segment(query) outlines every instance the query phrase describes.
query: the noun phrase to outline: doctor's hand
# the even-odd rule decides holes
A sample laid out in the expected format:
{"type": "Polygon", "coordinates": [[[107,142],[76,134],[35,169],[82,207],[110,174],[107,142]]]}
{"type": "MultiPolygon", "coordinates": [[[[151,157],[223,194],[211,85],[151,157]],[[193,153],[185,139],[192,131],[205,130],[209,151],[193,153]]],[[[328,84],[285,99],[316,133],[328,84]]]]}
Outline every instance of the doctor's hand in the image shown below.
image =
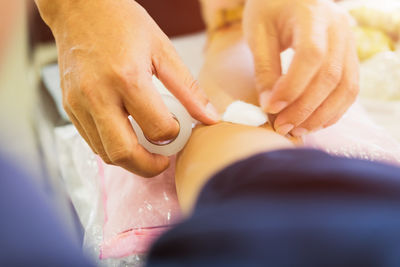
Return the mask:
{"type": "Polygon", "coordinates": [[[351,31],[349,16],[338,6],[330,0],[247,0],[244,16],[244,33],[254,56],[257,87],[259,91],[260,104],[267,113],[277,114],[274,125],[277,132],[284,135],[290,132],[297,137],[312,131],[329,126],[339,120],[356,98],[359,90],[358,81],[359,68],[355,45],[351,31]],[[290,47],[295,50],[294,58],[287,74],[283,75],[281,71],[280,52],[290,47]]]}
{"type": "Polygon", "coordinates": [[[164,104],[160,95],[152,82],[152,76],[156,75],[187,109],[192,117],[206,124],[214,124],[219,118],[186,67],[179,58],[170,41],[142,7],[132,0],[89,0],[81,1],[59,0],[36,0],[42,16],[50,27],[56,39],[58,50],[64,108],[81,135],[95,152],[107,163],[117,165],[142,176],[148,177],[157,175],[168,167],[169,163],[168,157],[152,154],[139,145],[135,134],[128,119],[129,114],[138,122],[147,138],[156,141],[165,141],[173,138],[179,133],[179,126],[164,104]]]}

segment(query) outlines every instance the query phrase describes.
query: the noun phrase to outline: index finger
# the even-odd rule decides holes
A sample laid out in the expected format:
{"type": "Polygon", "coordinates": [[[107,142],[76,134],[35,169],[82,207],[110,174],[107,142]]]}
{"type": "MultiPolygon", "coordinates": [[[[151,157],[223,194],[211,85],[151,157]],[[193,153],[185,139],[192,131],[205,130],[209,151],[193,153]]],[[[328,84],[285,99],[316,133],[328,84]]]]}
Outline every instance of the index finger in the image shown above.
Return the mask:
{"type": "Polygon", "coordinates": [[[275,85],[272,91],[266,108],[268,113],[274,114],[278,113],[295,101],[305,90],[320,68],[327,51],[327,39],[326,24],[322,22],[316,22],[311,20],[306,22],[304,25],[300,25],[294,32],[295,46],[294,44],[295,54],[293,60],[286,75],[282,76],[275,85]]]}

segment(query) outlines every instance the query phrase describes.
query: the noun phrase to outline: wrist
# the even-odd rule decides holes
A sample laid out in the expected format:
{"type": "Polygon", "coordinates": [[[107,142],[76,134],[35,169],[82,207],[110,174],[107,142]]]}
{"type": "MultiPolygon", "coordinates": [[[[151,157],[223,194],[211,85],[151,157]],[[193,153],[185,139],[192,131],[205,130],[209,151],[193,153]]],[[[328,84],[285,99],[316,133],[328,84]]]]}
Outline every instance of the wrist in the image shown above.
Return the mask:
{"type": "Polygon", "coordinates": [[[78,1],[72,1],[75,3],[71,4],[71,1],[65,0],[35,0],[35,2],[37,6],[41,16],[44,22],[53,30],[58,21],[63,19],[61,18],[67,13],[69,13],[69,11],[73,6],[77,4],[78,1]]]}
{"type": "Polygon", "coordinates": [[[106,29],[113,29],[112,32],[124,30],[125,21],[133,22],[131,21],[139,22],[146,12],[136,1],[132,0],[43,0],[35,0],[43,19],[52,31],[57,42],[66,39],[75,41],[79,38],[84,41],[89,35],[93,36],[100,33],[106,29]]]}

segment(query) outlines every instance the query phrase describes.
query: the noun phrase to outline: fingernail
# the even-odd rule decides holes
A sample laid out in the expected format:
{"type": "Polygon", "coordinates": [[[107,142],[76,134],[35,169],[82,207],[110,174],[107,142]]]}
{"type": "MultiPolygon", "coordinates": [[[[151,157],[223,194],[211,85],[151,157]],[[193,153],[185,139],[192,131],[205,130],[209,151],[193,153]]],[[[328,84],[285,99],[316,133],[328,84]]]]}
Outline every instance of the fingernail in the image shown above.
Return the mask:
{"type": "Polygon", "coordinates": [[[279,134],[284,136],[288,134],[294,127],[294,125],[290,124],[286,124],[282,125],[276,128],[276,132],[279,134]]]}
{"type": "Polygon", "coordinates": [[[296,137],[301,137],[307,134],[308,132],[308,130],[304,128],[295,128],[295,129],[291,131],[291,134],[296,137]]]}
{"type": "Polygon", "coordinates": [[[220,121],[220,116],[218,112],[215,107],[210,103],[212,102],[209,102],[206,106],[206,112],[209,117],[216,121],[220,121]]]}
{"type": "Polygon", "coordinates": [[[279,101],[268,105],[267,108],[267,112],[273,114],[279,113],[281,111],[288,106],[288,102],[284,101],[279,101]]]}

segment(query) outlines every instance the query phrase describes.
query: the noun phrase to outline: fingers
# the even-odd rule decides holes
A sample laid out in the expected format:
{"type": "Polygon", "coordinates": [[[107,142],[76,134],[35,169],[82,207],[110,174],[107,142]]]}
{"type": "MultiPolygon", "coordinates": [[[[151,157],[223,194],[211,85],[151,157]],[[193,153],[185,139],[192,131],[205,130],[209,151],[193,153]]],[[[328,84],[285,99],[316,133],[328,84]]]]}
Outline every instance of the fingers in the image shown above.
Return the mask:
{"type": "Polygon", "coordinates": [[[281,50],[280,46],[279,35],[276,31],[275,26],[268,22],[259,24],[258,13],[253,11],[258,10],[248,6],[245,11],[243,25],[245,37],[252,52],[254,61],[256,82],[257,89],[259,92],[259,99],[261,107],[266,111],[269,96],[273,87],[281,75],[281,65],[280,54],[281,50]]]}
{"type": "Polygon", "coordinates": [[[68,107],[64,107],[64,109],[66,112],[71,121],[74,125],[75,127],[86,142],[95,154],[98,154],[97,151],[91,143],[90,140],[87,135],[86,132],[81,125],[79,121],[73,114],[68,107]]]}
{"type": "Polygon", "coordinates": [[[321,128],[327,127],[337,122],[354,102],[358,96],[359,88],[359,69],[358,60],[355,49],[354,41],[351,37],[348,47],[345,60],[342,80],[338,86],[312,115],[303,123],[298,127],[301,129],[307,129],[304,131],[309,132],[317,130],[321,128]]]}
{"type": "Polygon", "coordinates": [[[97,128],[90,114],[85,111],[79,111],[79,109],[72,110],[66,103],[65,108],[68,115],[80,134],[85,140],[89,145],[94,153],[99,155],[106,164],[112,164],[112,163],[104,149],[101,139],[98,133],[97,128]]]}
{"type": "Polygon", "coordinates": [[[153,58],[153,63],[157,76],[165,86],[169,89],[188,111],[193,118],[205,124],[214,124],[220,120],[219,115],[215,109],[211,104],[203,91],[179,57],[176,51],[168,41],[164,48],[165,50],[153,58]]]}
{"type": "MultiPolygon", "coordinates": [[[[139,104],[133,105],[128,101],[125,108],[122,102],[119,105],[116,96],[98,95],[94,96],[89,93],[90,89],[82,89],[83,95],[79,94],[79,98],[75,95],[71,94],[65,99],[70,104],[65,104],[65,108],[80,133],[95,153],[99,154],[104,162],[122,167],[141,176],[148,177],[155,176],[167,168],[169,164],[169,159],[163,156],[150,153],[137,143],[137,139],[128,117],[127,107],[137,116],[136,120],[147,133],[148,138],[154,140],[167,140],[171,137],[175,137],[179,130],[179,126],[168,111],[161,99],[160,95],[153,89],[154,95],[150,94],[151,90],[143,85],[142,90],[136,89],[135,91],[140,99],[139,104]],[[169,120],[173,123],[172,127],[165,126],[169,120]],[[144,120],[141,112],[147,113],[144,120]],[[151,115],[159,117],[153,119],[151,115]],[[152,122],[157,120],[161,121],[158,123],[152,122]],[[153,109],[157,111],[152,113],[153,109]],[[144,100],[152,99],[148,101],[144,100]]],[[[133,87],[126,95],[128,98],[132,98],[133,87]]],[[[138,84],[146,84],[139,81],[138,84]]],[[[152,82],[148,84],[151,86],[152,82]]]]}
{"type": "Polygon", "coordinates": [[[340,27],[335,26],[329,30],[329,43],[330,45],[328,53],[321,68],[318,73],[307,87],[302,95],[289,106],[280,113],[277,118],[274,125],[277,132],[285,136],[290,131],[296,135],[302,135],[306,133],[308,129],[301,128],[297,128],[300,124],[310,117],[315,111],[338,85],[342,77],[345,53],[347,46],[347,35],[342,33],[340,27]]]}
{"type": "Polygon", "coordinates": [[[278,113],[294,102],[299,96],[303,94],[320,69],[327,52],[327,27],[325,21],[306,20],[303,25],[299,25],[293,33],[294,35],[294,44],[295,54],[291,65],[286,75],[280,78],[278,82],[275,85],[267,103],[266,112],[274,114],[278,113]]]}
{"type": "Polygon", "coordinates": [[[155,141],[166,141],[175,138],[179,132],[179,125],[164,103],[161,96],[153,83],[151,75],[140,75],[140,74],[134,78],[128,77],[127,83],[125,86],[124,95],[121,96],[126,110],[134,118],[141,128],[145,136],[149,139],[155,141]]]}
{"type": "Polygon", "coordinates": [[[137,139],[128,118],[128,114],[122,109],[115,105],[107,105],[102,112],[97,112],[93,117],[106,152],[111,162],[143,177],[151,177],[160,173],[169,166],[169,161],[168,157],[150,153],[137,142],[137,139]]]}
{"type": "Polygon", "coordinates": [[[274,27],[262,24],[253,25],[251,22],[246,22],[245,26],[248,30],[246,31],[246,38],[253,54],[257,89],[260,94],[260,104],[263,109],[267,108],[267,105],[270,92],[281,75],[280,46],[278,37],[274,27]]]}
{"type": "Polygon", "coordinates": [[[113,164],[112,163],[106,152],[96,126],[91,115],[88,112],[84,111],[75,111],[74,115],[78,118],[90,141],[90,142],[97,153],[102,159],[105,163],[109,164],[113,164]]]}

